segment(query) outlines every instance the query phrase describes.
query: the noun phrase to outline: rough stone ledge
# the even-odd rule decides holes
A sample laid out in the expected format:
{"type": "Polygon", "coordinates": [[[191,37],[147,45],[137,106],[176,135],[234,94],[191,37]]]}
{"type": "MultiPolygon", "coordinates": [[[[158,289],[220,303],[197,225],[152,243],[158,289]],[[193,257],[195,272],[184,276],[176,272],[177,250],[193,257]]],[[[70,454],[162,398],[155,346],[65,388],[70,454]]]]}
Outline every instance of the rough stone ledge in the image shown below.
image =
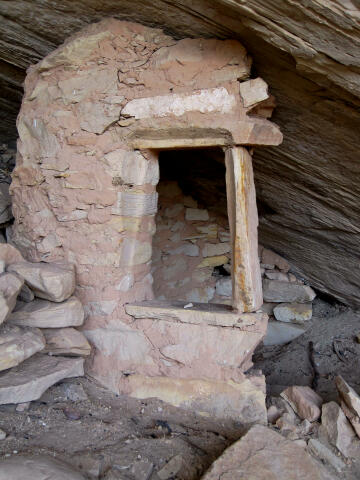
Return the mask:
{"type": "Polygon", "coordinates": [[[138,399],[157,398],[171,405],[192,411],[204,416],[210,416],[220,419],[233,419],[243,426],[248,426],[254,423],[266,424],[267,420],[265,402],[265,376],[244,376],[241,382],[229,381],[225,382],[221,381],[193,378],[189,379],[136,375],[131,375],[120,380],[118,386],[118,392],[138,399]]]}
{"type": "Polygon", "coordinates": [[[253,326],[266,321],[268,317],[265,313],[238,313],[232,310],[231,306],[219,304],[193,303],[193,307],[183,308],[188,304],[185,302],[178,301],[171,302],[161,301],[145,301],[147,302],[131,303],[125,305],[125,309],[126,313],[137,319],[154,319],[172,321],[177,321],[183,323],[195,324],[199,325],[202,324],[225,327],[231,327],[241,328],[253,326]]]}

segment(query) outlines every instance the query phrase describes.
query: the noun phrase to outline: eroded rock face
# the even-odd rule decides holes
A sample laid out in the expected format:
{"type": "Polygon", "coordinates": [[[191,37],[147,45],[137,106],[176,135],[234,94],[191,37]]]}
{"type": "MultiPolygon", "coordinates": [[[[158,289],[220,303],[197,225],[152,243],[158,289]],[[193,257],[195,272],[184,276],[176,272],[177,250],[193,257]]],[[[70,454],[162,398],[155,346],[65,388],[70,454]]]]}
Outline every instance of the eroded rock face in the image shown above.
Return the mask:
{"type": "MultiPolygon", "coordinates": [[[[357,180],[358,168],[358,134],[360,122],[358,112],[360,85],[358,65],[359,32],[357,6],[354,1],[308,2],[307,8],[288,0],[283,1],[280,7],[276,0],[266,1],[250,0],[244,3],[221,0],[212,3],[211,8],[206,0],[200,0],[190,5],[170,0],[166,5],[156,0],[142,9],[139,1],[125,0],[115,5],[111,0],[105,0],[100,7],[96,0],[89,0],[85,2],[73,1],[65,13],[37,4],[31,7],[37,26],[36,32],[27,25],[27,4],[18,4],[16,8],[6,2],[1,7],[4,30],[13,41],[0,46],[4,69],[1,108],[6,113],[1,119],[2,130],[7,138],[16,136],[15,121],[22,95],[22,83],[26,68],[40,60],[73,33],[84,25],[112,15],[122,19],[129,19],[166,28],[178,37],[197,36],[239,38],[252,56],[257,73],[266,80],[277,99],[276,121],[284,132],[284,144],[278,149],[267,148],[255,153],[255,173],[258,201],[265,209],[260,224],[260,233],[263,243],[281,253],[309,279],[311,284],[347,303],[358,305],[360,298],[357,286],[359,282],[357,228],[359,185],[357,180]]],[[[72,102],[73,90],[70,85],[61,85],[62,91],[68,91],[72,102]]],[[[76,96],[82,96],[75,85],[76,96]]]]}

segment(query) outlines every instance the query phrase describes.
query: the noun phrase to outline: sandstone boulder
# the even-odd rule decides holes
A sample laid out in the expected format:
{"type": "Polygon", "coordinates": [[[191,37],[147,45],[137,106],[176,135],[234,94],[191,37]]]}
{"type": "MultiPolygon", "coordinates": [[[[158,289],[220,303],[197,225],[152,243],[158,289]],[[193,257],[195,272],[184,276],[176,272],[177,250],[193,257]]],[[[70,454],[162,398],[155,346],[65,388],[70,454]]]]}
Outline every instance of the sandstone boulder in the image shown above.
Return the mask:
{"type": "Polygon", "coordinates": [[[60,460],[42,455],[40,456],[29,456],[15,455],[0,461],[0,480],[27,480],[31,479],[36,480],[85,480],[82,474],[78,472],[68,465],[60,460]]]}
{"type": "Polygon", "coordinates": [[[23,280],[17,276],[11,273],[7,273],[0,276],[0,324],[4,322],[8,318],[15,306],[17,297],[23,285],[23,280]]]}
{"type": "Polygon", "coordinates": [[[322,480],[335,480],[333,476],[325,470],[321,464],[317,462],[306,452],[304,448],[286,439],[278,433],[264,426],[255,425],[239,440],[231,446],[215,461],[201,480],[243,480],[247,479],[262,480],[297,480],[301,479],[322,480]]]}
{"type": "Polygon", "coordinates": [[[329,443],[335,447],[346,457],[356,458],[360,453],[360,442],[340,406],[335,402],[331,401],[331,402],[324,404],[322,408],[321,425],[319,432],[320,438],[324,438],[329,443]]]}
{"type": "Polygon", "coordinates": [[[67,300],[60,303],[55,303],[45,300],[35,300],[32,302],[23,304],[18,308],[9,316],[9,320],[13,325],[43,328],[58,328],[83,325],[84,317],[84,312],[82,304],[76,297],[71,297],[67,300]]]}
{"type": "Polygon", "coordinates": [[[281,393],[281,397],[288,401],[291,406],[301,419],[306,419],[312,422],[316,420],[320,417],[321,413],[321,406],[323,402],[321,397],[314,391],[310,387],[306,386],[292,386],[289,387],[281,393]]]}
{"type": "Polygon", "coordinates": [[[14,272],[24,278],[25,282],[34,292],[36,296],[45,299],[55,302],[61,302],[67,299],[73,294],[75,287],[75,274],[74,265],[67,263],[55,263],[49,264],[41,262],[42,263],[19,262],[9,266],[8,271],[14,272]]]}
{"type": "Polygon", "coordinates": [[[44,349],[45,345],[45,340],[40,330],[39,329],[25,328],[5,325],[0,328],[0,371],[10,368],[19,364],[34,354],[44,349]]]}
{"type": "Polygon", "coordinates": [[[303,303],[310,302],[314,299],[316,295],[314,291],[309,286],[275,280],[263,279],[263,295],[264,301],[269,302],[275,302],[280,303],[287,302],[291,303],[296,302],[303,303]]]}
{"type": "Polygon", "coordinates": [[[28,359],[20,365],[6,372],[0,374],[0,404],[17,403],[23,403],[39,399],[44,392],[51,386],[63,379],[80,376],[84,375],[83,366],[84,359],[80,358],[68,358],[48,356],[39,353],[28,359]]]}
{"type": "Polygon", "coordinates": [[[73,328],[62,328],[58,329],[43,329],[42,332],[44,334],[46,341],[46,345],[45,352],[49,352],[53,355],[71,355],[75,356],[82,355],[86,356],[90,354],[91,348],[85,336],[79,331],[73,328]]]}
{"type": "Polygon", "coordinates": [[[273,310],[274,315],[277,320],[284,322],[291,322],[300,324],[304,323],[312,318],[312,307],[311,303],[283,303],[276,306],[273,310]]]}

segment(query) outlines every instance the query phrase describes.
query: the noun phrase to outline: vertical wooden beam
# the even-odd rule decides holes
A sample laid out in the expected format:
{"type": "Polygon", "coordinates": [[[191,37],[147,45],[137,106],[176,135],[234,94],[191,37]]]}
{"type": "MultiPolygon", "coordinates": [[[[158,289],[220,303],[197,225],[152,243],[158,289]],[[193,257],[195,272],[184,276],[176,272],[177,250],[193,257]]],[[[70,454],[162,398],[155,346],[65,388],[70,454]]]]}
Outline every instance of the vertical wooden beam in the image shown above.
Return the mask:
{"type": "Polygon", "coordinates": [[[256,311],[263,304],[261,275],[258,254],[258,236],[257,232],[258,218],[251,156],[246,148],[242,147],[227,148],[225,155],[226,169],[226,179],[228,214],[231,234],[232,254],[232,300],[233,308],[240,312],[249,312],[256,311]]]}

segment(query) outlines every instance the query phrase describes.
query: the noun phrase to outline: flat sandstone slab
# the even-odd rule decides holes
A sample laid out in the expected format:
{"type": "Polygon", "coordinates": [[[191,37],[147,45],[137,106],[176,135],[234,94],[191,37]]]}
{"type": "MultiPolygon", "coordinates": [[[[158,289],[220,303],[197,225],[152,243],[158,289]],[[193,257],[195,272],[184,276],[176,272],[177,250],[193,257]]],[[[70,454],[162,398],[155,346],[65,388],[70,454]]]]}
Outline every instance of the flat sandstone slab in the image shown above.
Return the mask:
{"type": "Polygon", "coordinates": [[[63,379],[80,376],[84,376],[83,365],[84,360],[81,358],[72,358],[54,357],[41,354],[37,354],[32,357],[21,364],[4,373],[0,374],[0,404],[4,404],[15,403],[15,404],[27,402],[39,399],[44,392],[51,386],[63,379]]]}
{"type": "Polygon", "coordinates": [[[238,313],[229,306],[216,304],[192,303],[193,307],[183,308],[188,304],[185,302],[170,302],[148,301],[144,302],[125,304],[126,313],[136,318],[143,318],[173,321],[177,321],[183,323],[213,325],[213,326],[236,327],[240,328],[254,325],[267,321],[267,315],[262,313],[238,313]]]}
{"type": "Polygon", "coordinates": [[[122,379],[119,384],[119,391],[132,397],[140,399],[157,398],[174,406],[194,411],[203,415],[223,419],[233,419],[245,426],[255,423],[267,424],[267,415],[265,403],[265,382],[263,376],[255,377],[244,377],[243,381],[238,383],[231,381],[226,382],[197,379],[190,379],[163,377],[149,377],[135,374],[122,379]]]}
{"type": "Polygon", "coordinates": [[[48,329],[43,329],[42,332],[46,341],[46,347],[44,352],[49,352],[53,355],[71,355],[75,356],[82,355],[86,356],[91,354],[91,348],[89,343],[83,333],[73,328],[69,327],[70,328],[48,329]]]}
{"type": "Polygon", "coordinates": [[[263,297],[265,302],[290,303],[296,302],[300,303],[304,303],[311,302],[315,298],[316,294],[310,286],[296,284],[296,283],[265,279],[263,282],[263,297]]]}
{"type": "Polygon", "coordinates": [[[43,262],[39,263],[20,262],[11,264],[8,268],[8,271],[16,273],[24,279],[26,284],[33,290],[36,296],[45,299],[55,302],[62,302],[71,296],[75,289],[75,274],[74,265],[67,263],[53,263],[49,264],[43,262]]]}
{"type": "Polygon", "coordinates": [[[336,480],[334,476],[327,471],[324,467],[307,453],[304,448],[285,438],[278,433],[262,425],[255,425],[239,440],[227,449],[212,465],[202,478],[202,480],[273,480],[298,480],[302,479],[321,480],[336,480]]]}
{"type": "Polygon", "coordinates": [[[22,328],[5,324],[0,330],[0,371],[16,366],[36,353],[43,350],[45,346],[45,340],[43,335],[39,329],[35,328],[22,328]]]}
{"type": "Polygon", "coordinates": [[[8,321],[14,325],[23,326],[43,328],[55,328],[75,326],[81,326],[84,320],[84,311],[81,302],[75,297],[70,297],[69,299],[61,303],[55,303],[45,300],[35,300],[32,302],[24,304],[10,315],[8,321]]]}

